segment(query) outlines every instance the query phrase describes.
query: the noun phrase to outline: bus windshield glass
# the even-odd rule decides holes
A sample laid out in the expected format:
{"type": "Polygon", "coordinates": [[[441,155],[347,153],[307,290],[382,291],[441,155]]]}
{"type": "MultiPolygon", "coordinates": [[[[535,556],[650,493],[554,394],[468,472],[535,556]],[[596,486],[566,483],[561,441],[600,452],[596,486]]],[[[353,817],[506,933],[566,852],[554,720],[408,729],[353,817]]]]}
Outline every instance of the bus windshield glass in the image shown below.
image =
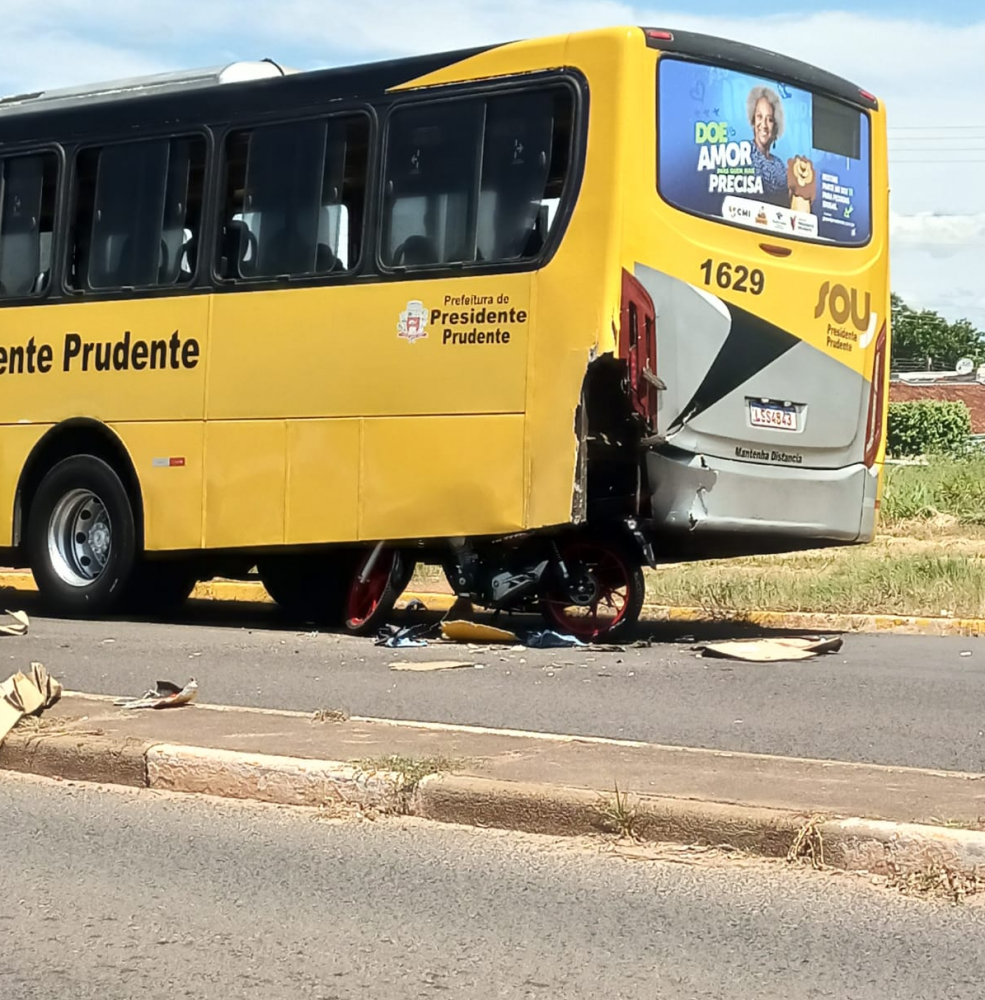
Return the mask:
{"type": "Polygon", "coordinates": [[[742,71],[665,57],[659,64],[658,107],[659,191],[669,203],[689,213],[790,238],[852,246],[867,244],[871,235],[869,118],[865,113],[840,101],[785,83],[742,71]]]}

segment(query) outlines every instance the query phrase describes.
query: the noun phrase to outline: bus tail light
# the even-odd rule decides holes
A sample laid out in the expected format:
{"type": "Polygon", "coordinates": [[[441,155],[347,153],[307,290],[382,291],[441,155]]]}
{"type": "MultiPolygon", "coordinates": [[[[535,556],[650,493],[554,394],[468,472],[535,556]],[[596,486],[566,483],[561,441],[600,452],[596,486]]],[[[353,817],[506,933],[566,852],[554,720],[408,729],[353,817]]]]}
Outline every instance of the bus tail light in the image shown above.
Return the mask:
{"type": "Polygon", "coordinates": [[[657,393],[660,382],[656,374],[656,318],[654,304],[649,294],[641,283],[627,271],[623,269],[620,319],[619,352],[626,364],[630,398],[634,411],[648,421],[654,421],[657,410],[657,393]]]}
{"type": "Polygon", "coordinates": [[[884,321],[876,340],[866,428],[864,463],[866,467],[873,467],[882,441],[883,415],[885,392],[887,352],[887,323],[884,321]]]}

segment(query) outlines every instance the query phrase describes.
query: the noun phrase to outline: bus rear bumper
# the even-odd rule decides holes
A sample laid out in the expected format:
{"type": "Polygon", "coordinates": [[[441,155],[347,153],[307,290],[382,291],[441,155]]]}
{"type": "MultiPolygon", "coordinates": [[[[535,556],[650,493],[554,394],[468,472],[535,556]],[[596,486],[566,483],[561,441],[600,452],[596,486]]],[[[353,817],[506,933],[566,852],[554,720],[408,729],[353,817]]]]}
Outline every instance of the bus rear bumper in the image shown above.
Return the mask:
{"type": "Polygon", "coordinates": [[[819,542],[840,544],[865,543],[874,537],[878,475],[860,464],[838,469],[805,469],[737,461],[708,456],[650,451],[646,461],[654,530],[659,534],[753,536],[777,543],[819,542]]]}

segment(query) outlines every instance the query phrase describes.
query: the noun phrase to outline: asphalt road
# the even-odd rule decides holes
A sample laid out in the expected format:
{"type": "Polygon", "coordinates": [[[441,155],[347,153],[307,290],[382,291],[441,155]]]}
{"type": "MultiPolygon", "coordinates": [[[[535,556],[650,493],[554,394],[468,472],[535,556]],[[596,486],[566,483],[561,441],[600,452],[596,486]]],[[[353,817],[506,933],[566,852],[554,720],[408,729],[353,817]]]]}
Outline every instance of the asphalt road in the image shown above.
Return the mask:
{"type": "MultiPolygon", "coordinates": [[[[904,636],[848,635],[841,653],[802,663],[755,665],[696,657],[679,628],[658,630],[654,646],[617,653],[594,650],[480,650],[433,644],[423,649],[383,649],[367,639],[303,633],[281,627],[273,608],[217,606],[198,601],[178,623],[60,621],[35,617],[28,637],[0,637],[0,675],[39,659],[70,689],[114,695],[139,695],[161,678],[183,683],[192,675],[199,681],[201,701],[310,711],[333,707],[358,715],[610,737],[738,751],[970,771],[985,771],[985,640],[904,636]],[[388,669],[396,660],[464,658],[484,668],[409,674],[388,669]]],[[[21,605],[34,613],[30,600],[21,605]]]]}
{"type": "Polygon", "coordinates": [[[297,810],[88,787],[71,787],[0,775],[0,838],[6,854],[0,899],[0,935],[6,944],[0,968],[0,995],[11,1000],[240,1000],[448,997],[465,998],[678,998],[883,1000],[887,997],[979,998],[985,971],[985,909],[909,899],[859,880],[738,862],[683,864],[633,860],[602,853],[598,845],[431,826],[415,821],[324,821],[297,810]]]}

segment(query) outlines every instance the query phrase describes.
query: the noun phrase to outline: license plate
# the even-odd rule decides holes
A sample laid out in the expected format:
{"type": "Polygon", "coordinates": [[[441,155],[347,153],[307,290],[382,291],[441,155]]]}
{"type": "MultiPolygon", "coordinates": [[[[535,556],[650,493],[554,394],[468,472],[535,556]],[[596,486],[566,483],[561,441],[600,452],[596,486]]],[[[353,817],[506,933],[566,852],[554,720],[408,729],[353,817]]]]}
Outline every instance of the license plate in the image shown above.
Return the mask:
{"type": "Polygon", "coordinates": [[[775,403],[763,403],[750,401],[750,418],[753,426],[764,427],[781,430],[796,431],[798,427],[798,415],[796,407],[775,403]]]}

